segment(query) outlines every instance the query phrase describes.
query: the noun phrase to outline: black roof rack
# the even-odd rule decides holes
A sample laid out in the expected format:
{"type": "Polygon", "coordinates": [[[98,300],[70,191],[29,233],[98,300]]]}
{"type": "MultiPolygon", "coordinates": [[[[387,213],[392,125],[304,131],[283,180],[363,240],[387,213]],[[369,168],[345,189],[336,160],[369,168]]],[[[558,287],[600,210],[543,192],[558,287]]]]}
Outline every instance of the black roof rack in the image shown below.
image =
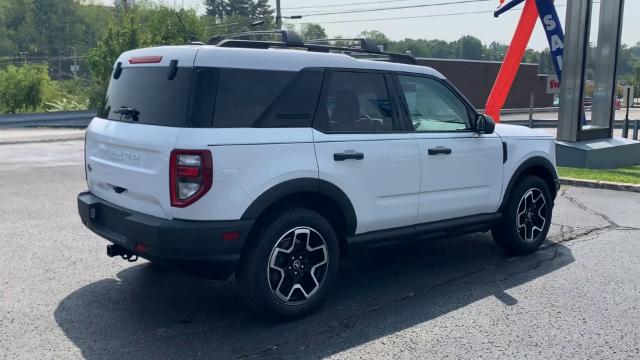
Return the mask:
{"type": "MultiPolygon", "coordinates": [[[[230,39],[235,39],[245,37],[251,37],[261,35],[278,35],[282,38],[280,42],[290,47],[304,47],[304,44],[298,34],[291,30],[274,30],[270,31],[251,31],[217,36],[211,37],[206,44],[213,45],[223,46],[222,44],[230,39]]],[[[253,41],[251,40],[242,40],[245,41],[253,41]]]]}
{"type": "Polygon", "coordinates": [[[368,54],[376,56],[387,56],[389,61],[393,62],[418,65],[418,61],[412,55],[381,51],[377,45],[373,40],[362,38],[346,39],[342,38],[332,39],[316,39],[305,42],[292,30],[277,30],[273,31],[254,31],[221,36],[212,37],[208,42],[209,45],[216,45],[220,47],[250,48],[257,49],[280,48],[299,48],[306,49],[313,52],[321,52],[340,51],[348,55],[361,54],[368,54]],[[242,37],[248,37],[258,35],[266,35],[269,34],[281,35],[281,41],[270,41],[256,40],[236,39],[242,37]],[[359,43],[359,47],[329,45],[332,42],[340,41],[355,42],[359,43]]]}
{"type": "MultiPolygon", "coordinates": [[[[343,38],[336,38],[334,39],[317,39],[306,41],[307,44],[325,45],[329,45],[329,42],[339,42],[337,41],[344,42],[358,42],[360,45],[360,49],[368,50],[366,51],[373,54],[380,53],[381,51],[377,44],[373,40],[365,38],[353,38],[349,39],[343,38]]],[[[352,48],[349,46],[341,46],[346,47],[352,48]]]]}

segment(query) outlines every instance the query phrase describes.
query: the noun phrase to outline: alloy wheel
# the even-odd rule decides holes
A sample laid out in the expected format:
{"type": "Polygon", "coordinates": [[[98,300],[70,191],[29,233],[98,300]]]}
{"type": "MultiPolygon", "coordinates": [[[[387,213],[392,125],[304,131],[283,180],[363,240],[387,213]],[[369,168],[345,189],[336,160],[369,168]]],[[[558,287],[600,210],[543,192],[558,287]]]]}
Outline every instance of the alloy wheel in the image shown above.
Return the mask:
{"type": "Polygon", "coordinates": [[[267,276],[271,291],[278,299],[288,305],[299,305],[309,300],[320,289],[326,276],[328,267],[328,251],[326,242],[319,232],[309,227],[302,226],[289,230],[277,241],[269,257],[267,276]]]}
{"type": "Polygon", "coordinates": [[[520,238],[527,242],[532,242],[542,233],[547,221],[546,218],[547,204],[543,192],[537,188],[531,188],[522,197],[518,205],[516,217],[517,231],[520,238]]]}

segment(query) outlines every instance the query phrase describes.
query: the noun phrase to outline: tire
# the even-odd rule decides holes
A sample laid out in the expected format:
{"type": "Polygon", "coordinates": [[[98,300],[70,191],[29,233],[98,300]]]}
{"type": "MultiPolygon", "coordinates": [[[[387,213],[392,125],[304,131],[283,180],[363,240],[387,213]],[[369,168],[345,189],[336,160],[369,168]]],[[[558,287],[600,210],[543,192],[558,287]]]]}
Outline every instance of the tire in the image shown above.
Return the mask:
{"type": "Polygon", "coordinates": [[[538,176],[527,175],[517,182],[509,196],[508,202],[503,211],[503,217],[500,223],[492,229],[492,235],[497,245],[510,255],[523,255],[531,253],[537,250],[545,240],[551,223],[553,204],[553,198],[546,182],[538,176]]]}
{"type": "Polygon", "coordinates": [[[255,238],[250,240],[241,260],[236,277],[242,299],[249,307],[261,315],[276,321],[290,321],[306,316],[318,306],[329,294],[336,280],[339,266],[339,244],[335,233],[329,222],[321,215],[311,210],[300,208],[292,208],[280,212],[258,225],[257,231],[251,231],[255,238]]]}

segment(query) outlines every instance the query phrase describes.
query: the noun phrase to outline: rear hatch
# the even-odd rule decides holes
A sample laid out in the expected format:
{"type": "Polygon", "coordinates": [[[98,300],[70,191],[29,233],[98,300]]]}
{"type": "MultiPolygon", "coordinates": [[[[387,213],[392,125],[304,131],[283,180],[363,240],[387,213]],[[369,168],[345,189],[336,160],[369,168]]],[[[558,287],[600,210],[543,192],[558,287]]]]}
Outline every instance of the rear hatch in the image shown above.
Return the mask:
{"type": "Polygon", "coordinates": [[[169,188],[169,164],[170,154],[183,128],[211,126],[205,122],[201,122],[193,108],[192,94],[195,86],[196,71],[193,67],[197,47],[180,46],[143,49],[126,52],[119,57],[114,68],[104,106],[90,124],[86,133],[86,148],[87,178],[89,190],[97,196],[116,205],[135,211],[168,219],[172,218],[169,188]]]}

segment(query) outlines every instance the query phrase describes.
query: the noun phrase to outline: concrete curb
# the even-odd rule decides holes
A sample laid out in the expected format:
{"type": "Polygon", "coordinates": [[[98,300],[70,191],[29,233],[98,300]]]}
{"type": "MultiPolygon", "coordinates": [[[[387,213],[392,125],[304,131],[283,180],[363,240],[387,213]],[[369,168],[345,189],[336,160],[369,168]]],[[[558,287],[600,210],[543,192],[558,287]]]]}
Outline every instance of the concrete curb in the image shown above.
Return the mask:
{"type": "Polygon", "coordinates": [[[636,192],[640,193],[640,185],[613,182],[592,180],[588,180],[569,178],[560,178],[560,183],[563,185],[601,189],[621,191],[636,192]]]}
{"type": "Polygon", "coordinates": [[[18,144],[41,143],[62,142],[69,141],[84,140],[84,131],[80,132],[74,132],[70,133],[69,131],[58,133],[50,131],[40,131],[12,133],[2,133],[0,129],[0,145],[13,145],[18,144]]]}
{"type": "Polygon", "coordinates": [[[13,145],[20,144],[41,143],[64,142],[69,141],[84,140],[84,137],[71,137],[65,138],[61,137],[60,138],[56,138],[34,139],[29,139],[10,141],[0,141],[0,145],[13,145]]]}

